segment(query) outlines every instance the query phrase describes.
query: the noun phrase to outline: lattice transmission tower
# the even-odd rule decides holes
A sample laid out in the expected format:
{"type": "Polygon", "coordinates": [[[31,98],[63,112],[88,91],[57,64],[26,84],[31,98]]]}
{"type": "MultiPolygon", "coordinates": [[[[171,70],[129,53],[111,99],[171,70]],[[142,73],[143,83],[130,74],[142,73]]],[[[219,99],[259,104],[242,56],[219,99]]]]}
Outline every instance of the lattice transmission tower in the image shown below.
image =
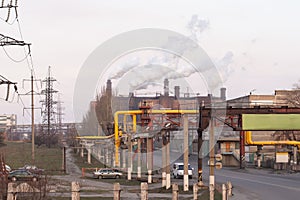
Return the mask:
{"type": "Polygon", "coordinates": [[[51,67],[49,67],[48,70],[48,77],[45,78],[42,82],[44,83],[45,87],[42,91],[42,95],[45,95],[45,99],[41,101],[43,109],[42,114],[42,131],[44,143],[49,147],[51,146],[51,142],[56,133],[56,111],[55,106],[57,103],[57,101],[54,101],[54,99],[53,95],[59,91],[53,89],[53,83],[57,80],[51,76],[51,67]]]}

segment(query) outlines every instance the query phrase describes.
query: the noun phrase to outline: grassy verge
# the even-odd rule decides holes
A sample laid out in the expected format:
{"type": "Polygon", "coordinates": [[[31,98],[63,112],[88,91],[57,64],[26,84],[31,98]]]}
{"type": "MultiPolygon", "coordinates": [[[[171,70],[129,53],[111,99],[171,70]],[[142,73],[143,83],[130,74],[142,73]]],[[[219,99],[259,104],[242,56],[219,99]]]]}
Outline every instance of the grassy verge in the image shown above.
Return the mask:
{"type": "Polygon", "coordinates": [[[32,158],[32,148],[31,143],[21,142],[7,142],[2,146],[0,147],[0,151],[4,156],[5,162],[13,169],[17,169],[24,166],[24,165],[29,164],[35,165],[40,168],[45,169],[46,172],[52,174],[60,174],[62,166],[62,149],[58,147],[48,148],[44,146],[39,147],[35,146],[35,159],[33,163],[32,158]]]}
{"type": "Polygon", "coordinates": [[[87,159],[86,154],[83,158],[79,155],[81,154],[77,154],[73,152],[72,151],[72,155],[74,158],[75,162],[74,162],[80,169],[85,168],[104,168],[104,164],[100,162],[92,156],[91,162],[92,161],[90,165],[87,161],[87,159]]]}

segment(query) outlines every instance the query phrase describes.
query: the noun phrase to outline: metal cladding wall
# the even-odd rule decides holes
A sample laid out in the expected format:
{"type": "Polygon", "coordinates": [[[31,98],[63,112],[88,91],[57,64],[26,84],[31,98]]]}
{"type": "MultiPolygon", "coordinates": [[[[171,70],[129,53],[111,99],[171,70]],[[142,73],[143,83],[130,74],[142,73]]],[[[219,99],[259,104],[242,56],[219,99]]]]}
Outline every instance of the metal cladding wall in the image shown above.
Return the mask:
{"type": "Polygon", "coordinates": [[[254,131],[267,130],[271,131],[272,130],[300,130],[300,114],[242,114],[242,129],[245,130],[250,130],[254,131]]]}

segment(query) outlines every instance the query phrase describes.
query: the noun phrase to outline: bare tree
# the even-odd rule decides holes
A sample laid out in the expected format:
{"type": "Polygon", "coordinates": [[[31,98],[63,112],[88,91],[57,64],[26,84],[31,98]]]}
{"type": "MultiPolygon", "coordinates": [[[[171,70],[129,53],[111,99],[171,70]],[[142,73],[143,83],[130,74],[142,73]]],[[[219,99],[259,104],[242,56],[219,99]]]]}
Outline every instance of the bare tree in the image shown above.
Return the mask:
{"type": "Polygon", "coordinates": [[[291,106],[296,107],[300,107],[300,79],[297,84],[296,82],[293,86],[294,86],[293,90],[289,91],[289,93],[287,95],[286,100],[288,105],[291,106]]]}
{"type": "Polygon", "coordinates": [[[110,92],[109,92],[103,88],[102,89],[101,94],[97,95],[96,102],[96,110],[95,108],[97,118],[100,125],[105,134],[108,135],[112,134],[113,128],[113,123],[112,104],[112,96],[110,92]]]}

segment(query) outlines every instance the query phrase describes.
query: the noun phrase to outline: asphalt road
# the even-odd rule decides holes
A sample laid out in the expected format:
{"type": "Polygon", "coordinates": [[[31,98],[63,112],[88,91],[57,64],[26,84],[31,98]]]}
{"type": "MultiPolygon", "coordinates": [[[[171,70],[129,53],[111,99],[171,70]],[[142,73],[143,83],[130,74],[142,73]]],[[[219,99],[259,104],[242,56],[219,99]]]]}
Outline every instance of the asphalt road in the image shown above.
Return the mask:
{"type": "MultiPolygon", "coordinates": [[[[224,168],[220,170],[215,170],[216,178],[215,176],[216,183],[220,185],[230,180],[234,187],[233,191],[234,195],[231,199],[236,200],[293,200],[300,199],[300,173],[296,174],[292,174],[281,172],[279,174],[272,171],[274,170],[248,168],[244,170],[237,168],[224,168]]],[[[189,158],[189,162],[195,170],[194,178],[189,181],[189,185],[197,182],[197,155],[190,155],[189,158]]],[[[171,162],[183,162],[183,156],[176,152],[171,152],[171,162]]],[[[161,166],[161,154],[159,150],[154,153],[154,165],[161,166]]],[[[204,172],[203,176],[205,185],[208,185],[208,180],[209,168],[206,164],[203,170],[204,172]]],[[[172,178],[172,182],[176,182],[182,184],[183,180],[181,179],[177,180],[172,178]]],[[[203,161],[204,165],[208,161],[203,161]]]]}
{"type": "Polygon", "coordinates": [[[216,179],[217,183],[224,183],[229,180],[231,181],[234,187],[234,193],[236,193],[233,199],[241,200],[245,199],[254,200],[291,200],[300,199],[300,188],[299,186],[300,182],[300,178],[299,174],[275,174],[272,172],[267,170],[249,169],[244,170],[228,169],[224,169],[216,172],[216,179]]]}

